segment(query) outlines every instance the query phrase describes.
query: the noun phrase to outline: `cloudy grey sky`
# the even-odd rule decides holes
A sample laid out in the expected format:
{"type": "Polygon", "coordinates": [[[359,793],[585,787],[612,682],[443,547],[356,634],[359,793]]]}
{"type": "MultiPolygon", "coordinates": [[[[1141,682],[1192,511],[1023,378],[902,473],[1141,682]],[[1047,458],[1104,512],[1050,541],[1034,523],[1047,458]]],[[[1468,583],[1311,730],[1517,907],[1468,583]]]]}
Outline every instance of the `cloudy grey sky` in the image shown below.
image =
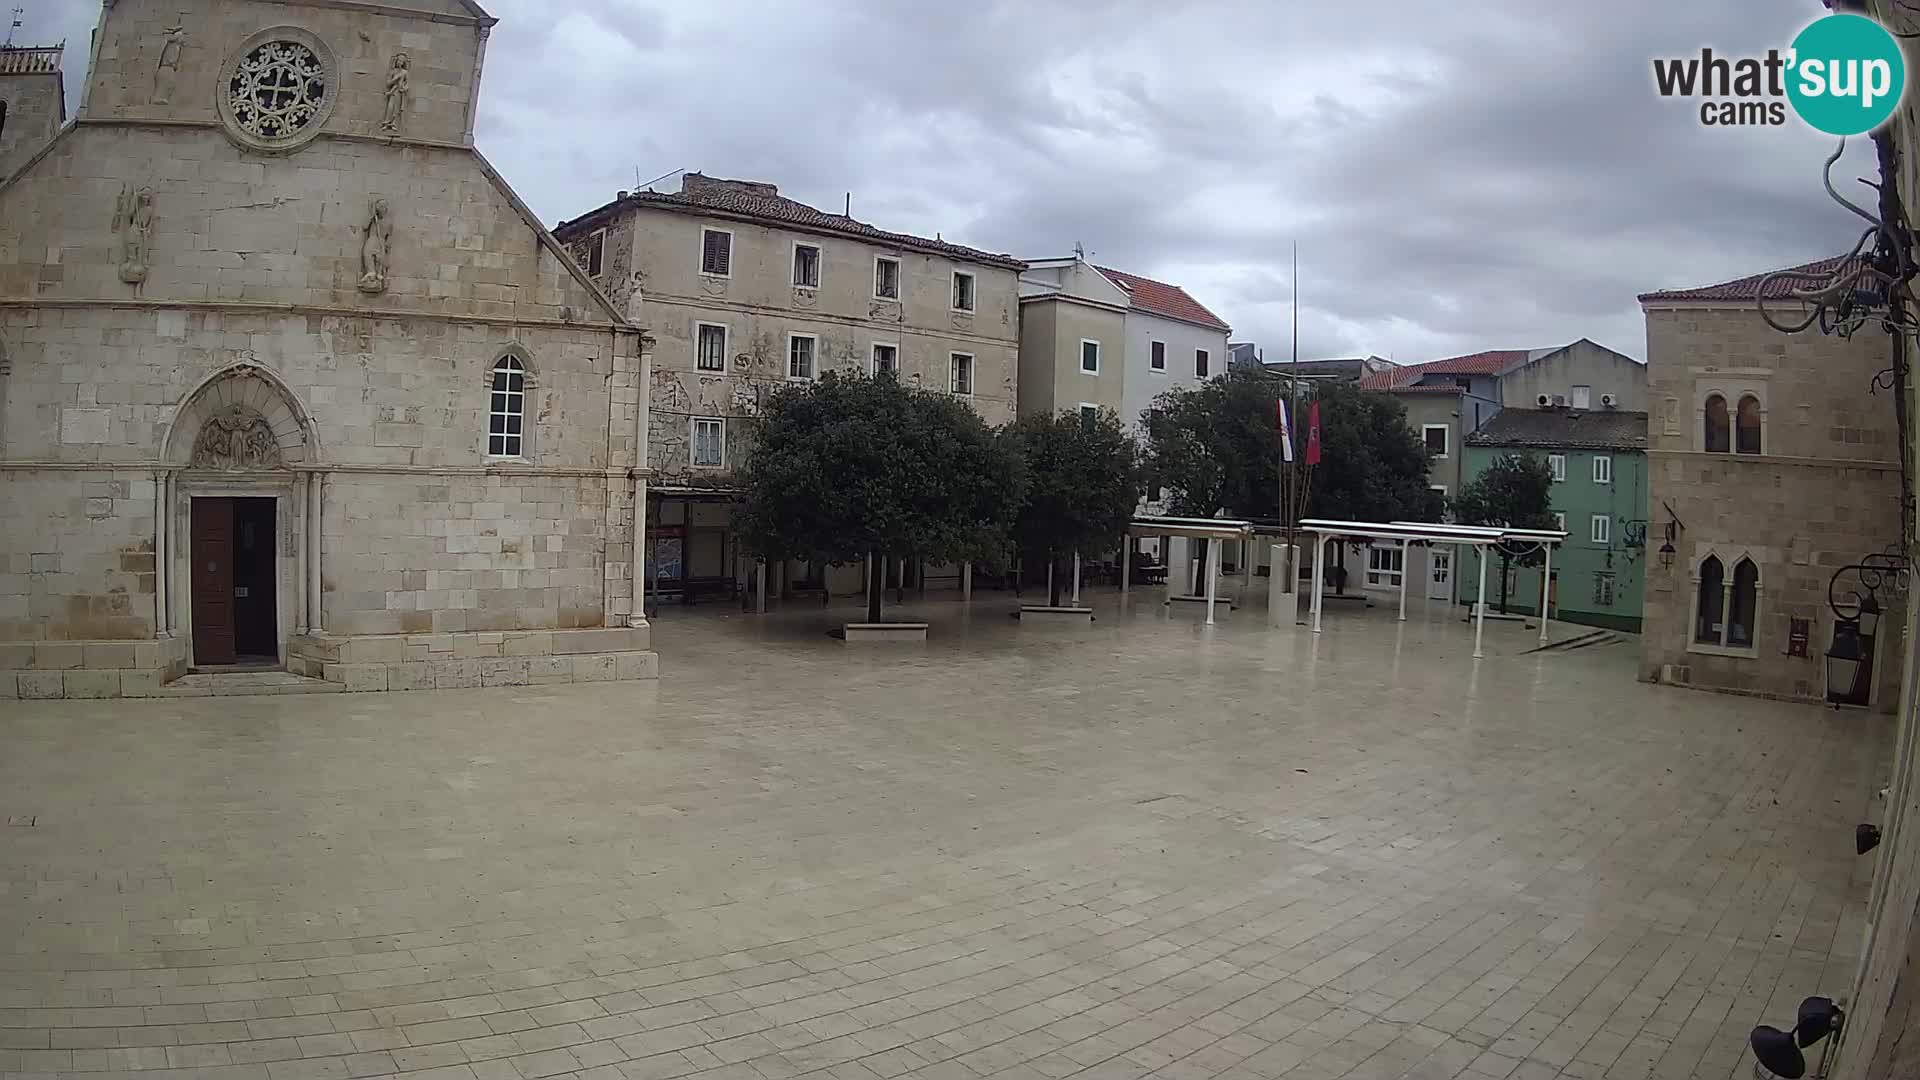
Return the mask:
{"type": "MultiPolygon", "coordinates": [[[[776,182],[785,195],[835,209],[850,190],[856,218],[1027,257],[1063,255],[1079,240],[1102,262],[1182,284],[1276,359],[1288,350],[1288,243],[1300,243],[1302,356],[1378,353],[1409,363],[1479,349],[1552,345],[1583,336],[1643,357],[1644,329],[1634,296],[1655,288],[1700,284],[1836,253],[1857,232],[1820,189],[1820,166],[1832,143],[1791,120],[1786,128],[1704,129],[1693,106],[1655,96],[1650,58],[1784,47],[1802,25],[1825,13],[1818,0],[1608,0],[1604,4],[1526,0],[1187,0],[974,0],[956,4],[924,0],[482,0],[501,21],[490,40],[478,143],[549,225],[672,169],[776,182]]],[[[11,0],[30,8],[21,41],[67,37],[77,72],[97,1],[11,0]]],[[[1844,176],[1869,175],[1871,154],[1852,149],[1844,176]]]]}

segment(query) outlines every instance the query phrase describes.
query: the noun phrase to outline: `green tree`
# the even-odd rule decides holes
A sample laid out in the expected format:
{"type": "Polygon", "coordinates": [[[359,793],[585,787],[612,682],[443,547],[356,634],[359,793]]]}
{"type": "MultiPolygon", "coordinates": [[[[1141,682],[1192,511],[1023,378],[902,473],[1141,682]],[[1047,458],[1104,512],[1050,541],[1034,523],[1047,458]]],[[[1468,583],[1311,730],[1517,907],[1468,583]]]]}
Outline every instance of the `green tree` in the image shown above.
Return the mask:
{"type": "MultiPolygon", "coordinates": [[[[1146,462],[1149,475],[1169,492],[1169,511],[1179,516],[1211,517],[1223,510],[1236,517],[1271,520],[1279,514],[1279,447],[1275,417],[1276,401],[1289,391],[1287,378],[1262,370],[1231,370],[1197,387],[1173,389],[1158,396],[1142,416],[1147,430],[1146,462]]],[[[1321,404],[1322,460],[1312,474],[1308,516],[1358,521],[1438,521],[1445,509],[1444,499],[1428,485],[1429,450],[1407,422],[1404,407],[1388,393],[1360,389],[1356,383],[1328,381],[1302,388],[1300,415],[1294,419],[1297,455],[1305,452],[1308,405],[1315,399],[1321,404]]]]}
{"type": "Polygon", "coordinates": [[[1140,497],[1138,449],[1116,414],[1104,409],[1089,418],[1074,412],[1028,415],[1008,427],[1003,433],[1022,457],[1029,485],[1013,526],[1013,536],[1024,550],[1045,551],[1054,570],[1050,604],[1060,605],[1064,560],[1074,554],[1089,556],[1109,550],[1124,539],[1125,530],[1140,497]]]}
{"type": "Polygon", "coordinates": [[[776,392],[752,427],[753,445],[737,476],[742,492],[735,522],[746,547],[762,557],[845,563],[871,557],[876,574],[868,595],[868,620],[878,622],[885,560],[917,556],[941,562],[998,562],[1007,549],[1011,524],[1026,487],[1023,464],[1008,442],[997,437],[971,408],[950,395],[902,386],[891,373],[877,377],[828,371],[816,382],[792,384],[776,392]]]}
{"type": "MultiPolygon", "coordinates": [[[[1500,456],[1465,486],[1453,503],[1454,516],[1461,524],[1497,526],[1526,529],[1555,529],[1557,525],[1551,507],[1552,471],[1549,463],[1534,455],[1514,453],[1500,456]]],[[[1539,566],[1545,548],[1538,546],[1513,552],[1504,546],[1500,547],[1499,610],[1506,613],[1512,564],[1539,566]]]]}

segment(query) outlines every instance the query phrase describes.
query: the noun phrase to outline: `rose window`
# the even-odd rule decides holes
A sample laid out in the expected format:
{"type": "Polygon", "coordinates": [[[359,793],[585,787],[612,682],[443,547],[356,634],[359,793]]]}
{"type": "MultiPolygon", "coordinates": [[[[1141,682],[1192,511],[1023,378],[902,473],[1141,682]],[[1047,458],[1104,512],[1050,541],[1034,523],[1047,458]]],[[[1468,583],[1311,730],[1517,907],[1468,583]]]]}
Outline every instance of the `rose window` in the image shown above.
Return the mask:
{"type": "Polygon", "coordinates": [[[234,123],[245,132],[263,140],[282,140],[299,133],[323,113],[329,91],[328,76],[324,66],[312,50],[298,42],[278,40],[264,43],[247,53],[234,69],[229,86],[229,107],[234,123]]]}

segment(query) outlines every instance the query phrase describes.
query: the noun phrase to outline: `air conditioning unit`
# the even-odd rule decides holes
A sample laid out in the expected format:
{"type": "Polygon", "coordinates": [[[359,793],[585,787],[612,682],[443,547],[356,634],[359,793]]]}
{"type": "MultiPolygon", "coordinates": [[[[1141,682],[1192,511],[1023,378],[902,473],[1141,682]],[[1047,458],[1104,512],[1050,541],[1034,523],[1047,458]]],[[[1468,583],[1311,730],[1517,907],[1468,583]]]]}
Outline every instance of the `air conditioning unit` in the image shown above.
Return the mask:
{"type": "Polygon", "coordinates": [[[1544,393],[1537,396],[1537,406],[1543,408],[1547,407],[1552,403],[1550,397],[1544,393]]]}
{"type": "Polygon", "coordinates": [[[1618,400],[1616,396],[1612,394],[1602,394],[1600,400],[1602,406],[1606,408],[1615,408],[1618,404],[1618,400]]]}
{"type": "Polygon", "coordinates": [[[1566,407],[1568,399],[1565,395],[1552,395],[1552,404],[1556,407],[1566,407]]]}

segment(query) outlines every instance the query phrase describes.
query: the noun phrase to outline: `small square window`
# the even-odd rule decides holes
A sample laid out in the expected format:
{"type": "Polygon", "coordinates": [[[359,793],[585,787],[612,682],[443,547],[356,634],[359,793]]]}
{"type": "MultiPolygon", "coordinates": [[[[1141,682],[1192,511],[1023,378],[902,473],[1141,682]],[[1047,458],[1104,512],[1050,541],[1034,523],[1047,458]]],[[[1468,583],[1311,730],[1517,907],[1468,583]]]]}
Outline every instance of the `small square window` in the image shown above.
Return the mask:
{"type": "Polygon", "coordinates": [[[1166,369],[1166,343],[1161,341],[1152,341],[1150,347],[1150,370],[1163,373],[1166,369]]]}
{"type": "Polygon", "coordinates": [[[813,335],[790,335],[788,378],[805,380],[814,378],[816,339],[813,335]]]}
{"type": "Polygon", "coordinates": [[[1081,356],[1080,369],[1082,373],[1099,375],[1101,366],[1101,346],[1100,342],[1088,339],[1081,339],[1081,356]]]}
{"type": "Polygon", "coordinates": [[[1445,424],[1429,424],[1423,426],[1422,432],[1426,447],[1433,456],[1443,458],[1448,456],[1450,430],[1445,424]]]}
{"type": "Polygon", "coordinates": [[[976,310],[975,285],[974,274],[956,271],[953,275],[952,288],[952,306],[955,311],[972,312],[976,310]]]}
{"type": "Polygon", "coordinates": [[[1567,459],[1565,454],[1549,454],[1548,459],[1553,481],[1562,482],[1566,480],[1567,470],[1567,459]]]}
{"type": "Polygon", "coordinates": [[[1196,349],[1195,354],[1195,376],[1202,379],[1209,377],[1210,357],[1208,350],[1196,349]]]}
{"type": "Polygon", "coordinates": [[[898,374],[898,346],[891,344],[874,343],[871,348],[871,374],[877,376],[886,373],[898,374]]]}
{"type": "Polygon", "coordinates": [[[874,287],[874,297],[878,299],[898,301],[900,297],[900,260],[888,257],[877,257],[875,264],[874,287]]]}
{"type": "Polygon", "coordinates": [[[702,242],[701,272],[705,275],[723,277],[730,277],[732,233],[723,230],[711,229],[702,229],[702,242]]]}
{"type": "Polygon", "coordinates": [[[693,446],[691,463],[694,467],[713,468],[725,467],[725,421],[719,418],[694,418],[692,422],[693,428],[693,446]]]}
{"type": "Polygon", "coordinates": [[[1591,405],[1591,386],[1576,385],[1571,387],[1571,407],[1575,409],[1589,409],[1591,405]]]}
{"type": "Polygon", "coordinates": [[[795,242],[793,252],[792,283],[795,287],[816,289],[820,286],[822,253],[820,246],[795,242]]]}
{"type": "Polygon", "coordinates": [[[956,395],[971,395],[973,391],[973,368],[974,358],[971,354],[953,353],[950,358],[951,390],[956,395]]]}
{"type": "Polygon", "coordinates": [[[1612,484],[1612,464],[1610,456],[1596,456],[1592,462],[1592,479],[1595,484],[1612,484]]]}
{"type": "Polygon", "coordinates": [[[1610,531],[1611,519],[1607,515],[1592,515],[1590,519],[1590,539],[1593,544],[1610,544],[1610,531]]]}
{"type": "Polygon", "coordinates": [[[696,338],[696,369],[701,371],[724,372],[726,368],[728,329],[722,324],[698,323],[696,338]]]}

